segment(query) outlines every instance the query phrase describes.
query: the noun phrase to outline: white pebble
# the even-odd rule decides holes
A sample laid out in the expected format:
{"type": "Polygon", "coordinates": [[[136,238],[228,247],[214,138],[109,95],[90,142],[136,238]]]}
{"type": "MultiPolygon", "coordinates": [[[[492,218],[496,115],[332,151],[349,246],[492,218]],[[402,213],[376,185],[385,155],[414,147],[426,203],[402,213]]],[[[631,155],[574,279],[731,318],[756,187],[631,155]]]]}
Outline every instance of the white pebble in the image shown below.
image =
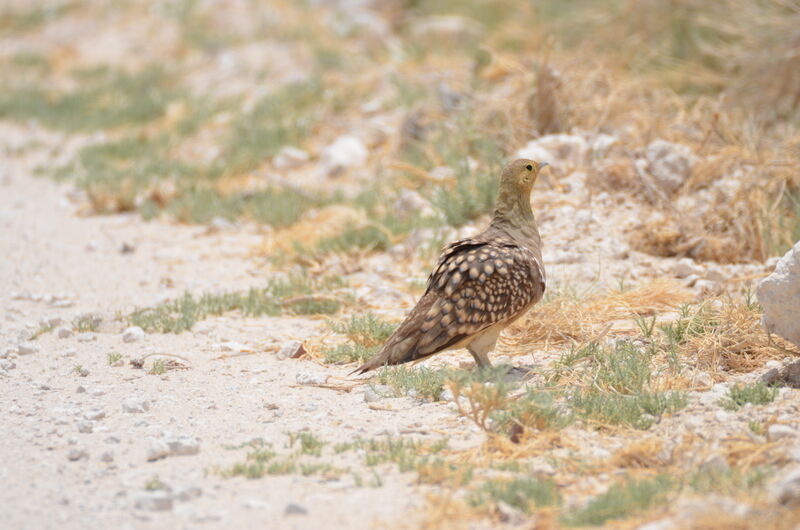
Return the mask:
{"type": "Polygon", "coordinates": [[[123,341],[127,343],[135,342],[139,342],[145,338],[145,332],[141,327],[133,326],[126,329],[123,333],[123,341]]]}

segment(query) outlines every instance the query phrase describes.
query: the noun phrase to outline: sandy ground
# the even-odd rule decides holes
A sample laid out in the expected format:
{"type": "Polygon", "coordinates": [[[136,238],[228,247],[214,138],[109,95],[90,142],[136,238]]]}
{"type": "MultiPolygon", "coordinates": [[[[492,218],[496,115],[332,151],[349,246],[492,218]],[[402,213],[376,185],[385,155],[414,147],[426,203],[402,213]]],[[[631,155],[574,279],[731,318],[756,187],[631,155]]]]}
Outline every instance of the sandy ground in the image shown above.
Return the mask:
{"type": "Polygon", "coordinates": [[[420,404],[408,398],[383,400],[385,410],[373,410],[363,401],[363,388],[350,391],[296,385],[296,372],[321,372],[343,378],[346,369],[320,366],[310,360],[279,360],[269,350],[271,346],[325,332],[325,321],[301,318],[211,319],[184,334],[150,334],[140,342],[123,343],[121,323],[113,323],[113,316],[188,290],[243,287],[262,284],[267,271],[255,270],[249,249],[261,237],[242,228],[209,234],[206,228],[145,223],[136,216],[77,217],[67,196],[70,190],[44,179],[6,172],[0,190],[0,290],[3,308],[0,347],[15,365],[0,380],[2,447],[0,454],[0,517],[5,528],[281,527],[330,527],[365,528],[401,517],[410,525],[423,499],[411,473],[402,474],[378,467],[383,488],[354,488],[350,474],[334,481],[312,476],[269,476],[256,480],[223,477],[215,471],[243,460],[245,450],[225,449],[260,437],[280,448],[286,444],[285,432],[307,430],[330,442],[383,435],[448,428],[452,445],[476,440],[475,428],[442,404],[420,404]],[[66,339],[48,332],[32,342],[36,353],[14,356],[18,344],[44,318],[61,317],[66,323],[88,311],[106,317],[98,333],[77,333],[66,339]],[[130,366],[109,367],[106,354],[117,351],[127,360],[153,353],[175,354],[190,360],[191,368],[154,376],[130,366]],[[172,510],[157,511],[135,508],[147,481],[154,476],[189,500],[175,502],[172,510]],[[199,453],[147,461],[147,449],[165,433],[198,439],[199,453]],[[220,344],[231,340],[248,346],[254,353],[238,356],[222,353],[220,344]],[[124,401],[147,400],[150,409],[142,413],[123,412],[124,401]],[[284,514],[292,502],[308,512],[304,515],[284,514]],[[90,372],[83,378],[75,372],[76,364],[90,372]],[[123,243],[136,249],[122,254],[123,243]]]}

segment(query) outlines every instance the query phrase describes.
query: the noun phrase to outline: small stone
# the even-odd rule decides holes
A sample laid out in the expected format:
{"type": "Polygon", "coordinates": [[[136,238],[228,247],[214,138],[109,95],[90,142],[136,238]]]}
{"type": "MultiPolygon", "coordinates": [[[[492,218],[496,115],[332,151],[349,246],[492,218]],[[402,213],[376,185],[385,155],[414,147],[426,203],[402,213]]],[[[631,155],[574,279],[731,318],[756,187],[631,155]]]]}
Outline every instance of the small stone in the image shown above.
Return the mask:
{"type": "Polygon", "coordinates": [[[717,455],[712,455],[704,460],[704,461],[700,466],[700,470],[705,472],[716,473],[721,473],[726,472],[729,468],[728,464],[725,458],[719,454],[715,454],[717,455]]]}
{"type": "Polygon", "coordinates": [[[123,331],[123,342],[129,343],[134,342],[139,342],[145,338],[145,332],[141,327],[137,326],[132,326],[123,331]]]}
{"type": "Polygon", "coordinates": [[[168,446],[170,454],[179,456],[188,455],[193,455],[199,453],[200,449],[200,445],[198,440],[191,436],[179,435],[181,436],[166,436],[163,440],[168,446]]]}
{"type": "Polygon", "coordinates": [[[756,290],[756,296],[764,311],[762,319],[764,326],[770,333],[774,333],[800,346],[800,300],[800,240],[785,255],[778,260],[774,271],[760,282],[756,290]]]}
{"type": "Polygon", "coordinates": [[[116,444],[120,443],[120,439],[116,436],[112,435],[107,437],[104,441],[107,444],[116,444]]]}
{"type": "Polygon", "coordinates": [[[7,360],[3,359],[5,360],[0,361],[0,368],[4,370],[11,370],[16,368],[16,363],[11,360],[7,360]]]}
{"type": "Polygon", "coordinates": [[[70,328],[62,326],[62,327],[57,328],[56,333],[58,338],[63,339],[71,337],[73,335],[73,331],[70,328]]]}
{"type": "Polygon", "coordinates": [[[17,348],[17,353],[20,355],[26,355],[33,354],[38,352],[38,347],[29,342],[25,342],[19,344],[17,348]]]}
{"type": "Polygon", "coordinates": [[[75,357],[77,354],[77,350],[74,348],[69,348],[62,353],[62,356],[67,357],[75,357]]]}
{"type": "Polygon", "coordinates": [[[769,439],[773,441],[775,440],[787,438],[795,438],[798,434],[796,430],[786,425],[780,424],[773,424],[769,426],[767,433],[769,439]]]}
{"type": "Polygon", "coordinates": [[[368,385],[364,392],[364,401],[369,403],[377,401],[387,396],[391,391],[390,387],[386,385],[368,385]]]}
{"type": "Polygon", "coordinates": [[[504,501],[498,501],[496,505],[497,512],[500,516],[501,521],[514,525],[522,524],[525,520],[525,515],[519,510],[504,501]]]}
{"type": "Polygon", "coordinates": [[[85,412],[83,415],[86,420],[98,420],[104,418],[106,414],[103,409],[94,408],[96,409],[91,409],[85,412]]]}
{"type": "Polygon", "coordinates": [[[772,489],[772,494],[779,504],[786,506],[793,507],[800,507],[800,466],[786,474],[779,482],[775,483],[772,489]]]}
{"type": "Polygon", "coordinates": [[[89,456],[88,452],[84,449],[74,448],[69,451],[67,456],[69,461],[88,460],[89,456]]]}
{"type": "Polygon", "coordinates": [[[455,397],[452,391],[448,388],[445,388],[441,393],[438,400],[443,401],[450,402],[455,400],[455,397]]]}
{"type": "Polygon", "coordinates": [[[368,150],[360,139],[351,135],[345,135],[338,138],[331,144],[322,150],[320,161],[321,166],[328,176],[337,176],[349,168],[361,166],[366,162],[369,154],[368,150]]]}
{"type": "Polygon", "coordinates": [[[221,352],[234,352],[236,353],[253,351],[246,345],[236,342],[224,342],[218,345],[221,352]]]}
{"type": "Polygon", "coordinates": [[[276,355],[277,359],[282,360],[289,358],[295,359],[300,357],[306,353],[302,342],[298,341],[291,341],[282,347],[276,355]]]}
{"type": "Polygon", "coordinates": [[[156,440],[152,440],[148,448],[146,453],[146,457],[147,461],[155,461],[166,457],[170,455],[170,447],[164,440],[158,439],[156,440]]]}
{"type": "Polygon", "coordinates": [[[171,493],[164,491],[155,491],[140,494],[135,501],[135,507],[138,509],[148,511],[167,511],[173,509],[173,499],[171,493]]]}
{"type": "Polygon", "coordinates": [[[304,371],[296,373],[296,380],[297,384],[302,385],[307,385],[312,386],[317,385],[321,385],[326,383],[330,375],[325,374],[312,372],[308,371],[304,371]]]}
{"type": "Polygon", "coordinates": [[[76,393],[84,393],[86,392],[86,388],[82,385],[79,385],[76,389],[76,393]]]}
{"type": "Polygon", "coordinates": [[[301,149],[290,146],[286,146],[280,150],[278,154],[273,159],[272,165],[276,169],[293,169],[301,166],[309,160],[309,154],[301,149]]]}
{"type": "Polygon", "coordinates": [[[307,515],[308,513],[307,509],[300,505],[295,503],[288,503],[283,513],[288,516],[291,515],[307,515]]]}
{"type": "Polygon", "coordinates": [[[101,453],[100,460],[103,462],[110,463],[114,461],[114,455],[112,451],[103,451],[105,452],[101,453]]]}
{"type": "MultiPolygon", "coordinates": [[[[779,368],[774,367],[761,377],[761,381],[765,384],[800,389],[800,361],[796,361],[779,368]]],[[[780,366],[777,361],[768,361],[767,366],[770,367],[770,363],[773,362],[780,366]]]]}
{"type": "Polygon", "coordinates": [[[94,422],[87,420],[82,420],[77,423],[77,428],[80,433],[88,434],[93,432],[94,422]]]}
{"type": "Polygon", "coordinates": [[[174,498],[179,501],[184,502],[197,498],[198,498],[202,495],[202,491],[199,487],[191,486],[180,490],[175,493],[174,498]]]}
{"type": "Polygon", "coordinates": [[[673,266],[672,271],[676,278],[682,279],[694,275],[698,275],[702,274],[702,268],[696,265],[694,261],[690,258],[682,258],[673,266]]]}
{"type": "Polygon", "coordinates": [[[652,142],[647,146],[645,157],[647,161],[647,169],[662,189],[669,193],[676,192],[690,176],[696,159],[688,146],[658,139],[652,142]]]}
{"type": "Polygon", "coordinates": [[[149,410],[150,406],[149,401],[142,397],[136,396],[127,398],[123,403],[122,408],[123,412],[130,413],[143,413],[149,410]]]}

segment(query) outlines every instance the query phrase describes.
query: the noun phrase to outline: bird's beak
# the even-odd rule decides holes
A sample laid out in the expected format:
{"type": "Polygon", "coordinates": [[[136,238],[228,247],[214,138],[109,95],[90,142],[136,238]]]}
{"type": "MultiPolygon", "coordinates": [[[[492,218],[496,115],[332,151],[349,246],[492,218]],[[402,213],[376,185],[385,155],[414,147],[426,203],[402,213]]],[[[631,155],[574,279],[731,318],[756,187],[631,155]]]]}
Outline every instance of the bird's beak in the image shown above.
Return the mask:
{"type": "Polygon", "coordinates": [[[538,169],[540,170],[547,166],[549,166],[549,163],[545,162],[539,162],[538,165],[538,169]]]}

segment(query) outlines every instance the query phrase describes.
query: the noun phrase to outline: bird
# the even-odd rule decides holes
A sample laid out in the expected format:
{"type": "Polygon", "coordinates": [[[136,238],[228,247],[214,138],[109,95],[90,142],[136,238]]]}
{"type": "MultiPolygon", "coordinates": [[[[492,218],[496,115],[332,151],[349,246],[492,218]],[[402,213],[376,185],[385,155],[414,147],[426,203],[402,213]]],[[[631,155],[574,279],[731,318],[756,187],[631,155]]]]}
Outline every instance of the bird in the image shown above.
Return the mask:
{"type": "Polygon", "coordinates": [[[542,298],[545,290],[546,276],[541,252],[542,242],[530,204],[530,194],[540,172],[549,163],[517,158],[502,170],[493,215],[489,226],[477,235],[456,241],[445,246],[427,282],[426,291],[405,319],[374,356],[351,373],[363,374],[385,365],[397,365],[420,360],[446,350],[467,348],[479,369],[492,367],[487,353],[493,350],[501,331],[517,320],[542,298]]]}

